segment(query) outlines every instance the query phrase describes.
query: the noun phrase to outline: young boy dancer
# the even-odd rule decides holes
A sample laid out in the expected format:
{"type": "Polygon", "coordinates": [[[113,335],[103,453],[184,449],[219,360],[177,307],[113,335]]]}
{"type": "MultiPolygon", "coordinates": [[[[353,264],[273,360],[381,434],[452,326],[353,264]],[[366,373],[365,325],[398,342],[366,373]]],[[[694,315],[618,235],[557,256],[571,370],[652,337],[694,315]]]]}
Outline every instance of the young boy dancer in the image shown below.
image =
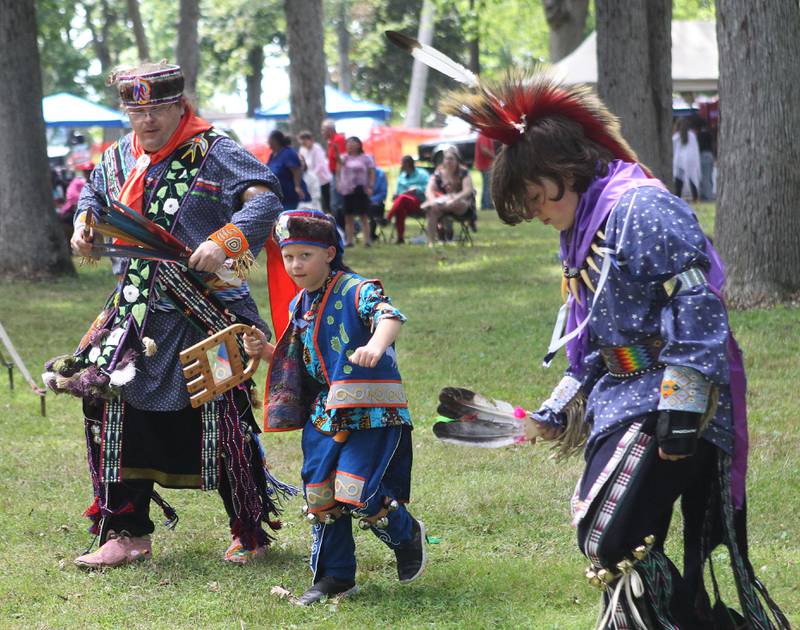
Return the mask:
{"type": "Polygon", "coordinates": [[[342,263],[343,248],[333,217],[312,209],[282,212],[274,231],[287,273],[302,290],[290,306],[290,321],[277,344],[273,347],[258,328],[244,338],[247,352],[271,361],[266,388],[265,431],[302,429],[303,473],[307,517],[312,525],[311,567],[314,583],[298,600],[306,606],[330,595],[345,595],[355,591],[356,560],[351,517],[358,518],[360,527],[370,530],[395,552],[399,580],[405,584],[421,576],[425,562],[423,523],[411,517],[404,505],[409,499],[412,461],[411,422],[393,343],[405,318],[391,303],[379,281],[363,279],[342,263]]]}

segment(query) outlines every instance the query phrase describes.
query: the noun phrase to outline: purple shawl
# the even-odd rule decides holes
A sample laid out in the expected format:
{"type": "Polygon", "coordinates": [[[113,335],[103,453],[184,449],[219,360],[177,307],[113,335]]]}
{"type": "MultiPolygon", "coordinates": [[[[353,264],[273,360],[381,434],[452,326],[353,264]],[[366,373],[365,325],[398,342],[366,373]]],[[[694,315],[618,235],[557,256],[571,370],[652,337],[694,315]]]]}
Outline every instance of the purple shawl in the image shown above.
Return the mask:
{"type": "MultiPolygon", "coordinates": [[[[575,220],[571,229],[561,233],[561,259],[570,268],[579,268],[583,266],[597,231],[604,225],[610,213],[622,196],[631,189],[644,186],[654,186],[667,190],[659,180],[647,176],[638,164],[616,160],[609,163],[607,174],[594,180],[581,196],[576,209],[575,220]]],[[[731,473],[731,484],[735,506],[740,509],[744,502],[748,447],[746,400],[746,382],[741,351],[732,333],[729,333],[727,355],[730,373],[734,438],[734,452],[731,473]]],[[[566,352],[570,370],[579,374],[582,362],[589,351],[589,326],[566,344],[566,352]]],[[[710,265],[707,275],[710,288],[722,300],[721,291],[725,280],[723,263],[709,239],[705,240],[706,251],[710,265]]],[[[570,296],[570,304],[566,327],[567,334],[573,330],[588,316],[591,297],[583,283],[578,283],[582,304],[570,296]]]]}

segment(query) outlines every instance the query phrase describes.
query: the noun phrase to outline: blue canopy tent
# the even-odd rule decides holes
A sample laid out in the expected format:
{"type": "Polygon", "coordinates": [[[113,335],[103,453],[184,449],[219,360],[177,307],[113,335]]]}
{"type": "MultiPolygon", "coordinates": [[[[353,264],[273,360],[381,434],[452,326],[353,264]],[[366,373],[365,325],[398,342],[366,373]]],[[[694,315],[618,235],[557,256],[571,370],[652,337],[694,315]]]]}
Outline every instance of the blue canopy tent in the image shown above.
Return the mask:
{"type": "MultiPolygon", "coordinates": [[[[324,89],[325,93],[325,100],[326,116],[335,120],[354,118],[371,118],[386,122],[391,117],[391,108],[386,106],[358,99],[335,88],[326,85],[324,89]]],[[[278,121],[289,121],[291,110],[288,98],[275,104],[269,108],[256,110],[254,118],[278,121]]]]}
{"type": "Polygon", "coordinates": [[[42,103],[44,119],[46,127],[70,127],[74,128],[95,127],[112,127],[121,128],[129,126],[126,116],[117,111],[64,92],[44,97],[42,103]]]}

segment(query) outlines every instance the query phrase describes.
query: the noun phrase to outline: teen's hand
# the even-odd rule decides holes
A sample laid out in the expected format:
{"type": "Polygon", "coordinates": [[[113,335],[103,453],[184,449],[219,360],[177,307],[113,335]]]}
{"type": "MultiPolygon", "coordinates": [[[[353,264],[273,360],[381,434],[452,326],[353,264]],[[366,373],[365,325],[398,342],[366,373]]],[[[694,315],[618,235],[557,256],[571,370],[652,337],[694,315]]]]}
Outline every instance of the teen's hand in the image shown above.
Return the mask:
{"type": "Polygon", "coordinates": [[[252,325],[250,331],[243,335],[243,343],[245,351],[250,357],[258,357],[269,362],[272,358],[274,351],[274,345],[267,341],[265,333],[252,325]]]}
{"type": "Polygon", "coordinates": [[[357,348],[348,359],[353,364],[362,367],[371,368],[375,366],[383,355],[385,350],[372,346],[369,342],[367,345],[357,348]]]}
{"type": "Polygon", "coordinates": [[[212,273],[217,271],[223,264],[227,257],[225,250],[216,243],[210,240],[206,240],[196,248],[189,259],[188,263],[189,267],[201,272],[207,272],[212,273]]]}

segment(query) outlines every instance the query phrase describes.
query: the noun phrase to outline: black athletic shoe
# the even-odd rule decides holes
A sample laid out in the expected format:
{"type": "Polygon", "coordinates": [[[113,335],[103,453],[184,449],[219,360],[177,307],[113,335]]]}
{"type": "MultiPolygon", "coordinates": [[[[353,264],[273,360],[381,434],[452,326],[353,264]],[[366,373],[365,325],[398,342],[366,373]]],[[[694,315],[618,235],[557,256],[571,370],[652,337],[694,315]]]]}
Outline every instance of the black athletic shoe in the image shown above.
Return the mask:
{"type": "Polygon", "coordinates": [[[336,596],[345,597],[357,593],[358,589],[354,582],[341,581],[334,577],[327,576],[322,578],[297,599],[296,604],[303,606],[307,606],[317,602],[326,597],[331,597],[336,596]]]}
{"type": "Polygon", "coordinates": [[[425,530],[423,522],[412,517],[412,525],[413,535],[411,540],[400,548],[395,549],[398,576],[401,583],[409,583],[421,576],[424,570],[426,562],[425,539],[425,530]]]}

